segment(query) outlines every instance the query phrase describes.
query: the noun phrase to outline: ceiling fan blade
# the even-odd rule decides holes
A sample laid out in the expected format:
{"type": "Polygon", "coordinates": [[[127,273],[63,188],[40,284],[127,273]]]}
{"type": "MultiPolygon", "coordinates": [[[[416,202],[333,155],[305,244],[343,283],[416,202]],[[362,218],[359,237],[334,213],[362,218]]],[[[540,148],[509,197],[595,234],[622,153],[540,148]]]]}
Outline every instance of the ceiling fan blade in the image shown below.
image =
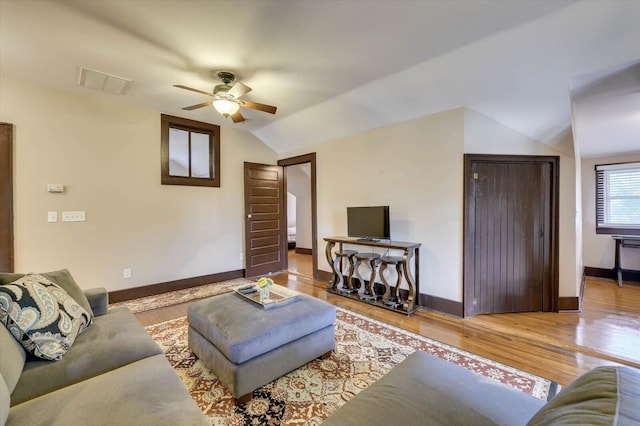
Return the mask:
{"type": "Polygon", "coordinates": [[[231,117],[234,123],[245,121],[245,120],[240,111],[239,109],[237,112],[231,115],[231,117]]]}
{"type": "Polygon", "coordinates": [[[188,110],[188,111],[204,107],[211,105],[214,102],[212,101],[207,101],[209,102],[205,102],[198,104],[182,108],[184,110],[188,110]]]}
{"type": "Polygon", "coordinates": [[[237,99],[244,95],[252,90],[251,88],[239,82],[236,82],[228,92],[228,94],[236,98],[237,99]]]}
{"type": "Polygon", "coordinates": [[[259,103],[249,101],[245,100],[241,100],[241,105],[245,107],[258,110],[269,113],[274,114],[276,113],[277,107],[259,103]]]}
{"type": "Polygon", "coordinates": [[[192,88],[182,85],[174,85],[174,87],[175,87],[191,91],[209,96],[213,96],[212,94],[207,92],[192,88]]]}

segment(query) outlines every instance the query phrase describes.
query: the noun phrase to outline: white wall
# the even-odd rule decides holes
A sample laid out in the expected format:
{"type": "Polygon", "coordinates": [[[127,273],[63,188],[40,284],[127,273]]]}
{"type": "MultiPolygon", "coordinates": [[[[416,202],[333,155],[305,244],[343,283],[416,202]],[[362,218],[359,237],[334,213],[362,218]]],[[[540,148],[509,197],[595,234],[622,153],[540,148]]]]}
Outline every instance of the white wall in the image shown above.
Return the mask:
{"type": "Polygon", "coordinates": [[[1,78],[0,121],[15,124],[14,193],[15,219],[15,266],[17,271],[44,271],[67,267],[83,288],[103,286],[111,291],[244,268],[239,256],[243,249],[243,161],[275,164],[277,155],[252,134],[229,127],[221,128],[221,188],[166,186],[160,185],[160,112],[131,107],[113,100],[105,93],[104,101],[21,81],[1,78]],[[47,223],[47,211],[86,210],[87,221],[80,223],[47,223]],[[68,188],[64,194],[46,193],[46,183],[62,183],[68,188]],[[123,268],[132,268],[132,279],[123,279],[123,268]]]}
{"type": "Polygon", "coordinates": [[[324,257],[324,237],[346,234],[346,206],[390,205],[392,240],[422,242],[420,256],[420,292],[455,301],[462,302],[463,216],[463,154],[468,153],[523,154],[532,155],[560,155],[560,296],[578,296],[580,278],[576,277],[574,162],[572,157],[528,138],[472,110],[459,108],[320,144],[304,149],[281,154],[281,158],[312,152],[317,152],[318,232],[318,267],[326,271],[331,270],[324,257]]]}
{"type": "Polygon", "coordinates": [[[296,227],[296,198],[291,192],[287,191],[287,227],[296,227]]]}
{"type": "Polygon", "coordinates": [[[296,248],[303,248],[311,250],[313,245],[312,238],[312,202],[310,195],[297,197],[297,202],[296,217],[297,225],[296,248]]]}
{"type": "MultiPolygon", "coordinates": [[[[582,192],[583,228],[583,259],[585,267],[592,267],[610,269],[614,267],[614,261],[615,243],[609,234],[596,234],[595,229],[596,225],[595,204],[595,165],[615,163],[640,161],[640,153],[625,155],[582,159],[582,182],[583,188],[582,192]]],[[[623,248],[621,256],[622,267],[626,269],[640,270],[640,249],[623,248]]]]}

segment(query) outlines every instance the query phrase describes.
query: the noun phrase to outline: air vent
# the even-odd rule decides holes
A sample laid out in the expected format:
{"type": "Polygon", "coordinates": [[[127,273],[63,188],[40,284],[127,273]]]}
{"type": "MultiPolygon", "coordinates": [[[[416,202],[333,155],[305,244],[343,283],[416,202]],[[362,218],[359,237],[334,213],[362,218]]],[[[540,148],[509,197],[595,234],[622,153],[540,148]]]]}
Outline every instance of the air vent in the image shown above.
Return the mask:
{"type": "Polygon", "coordinates": [[[81,67],[78,83],[81,86],[106,92],[117,95],[124,95],[128,87],[131,80],[102,72],[81,67]]]}

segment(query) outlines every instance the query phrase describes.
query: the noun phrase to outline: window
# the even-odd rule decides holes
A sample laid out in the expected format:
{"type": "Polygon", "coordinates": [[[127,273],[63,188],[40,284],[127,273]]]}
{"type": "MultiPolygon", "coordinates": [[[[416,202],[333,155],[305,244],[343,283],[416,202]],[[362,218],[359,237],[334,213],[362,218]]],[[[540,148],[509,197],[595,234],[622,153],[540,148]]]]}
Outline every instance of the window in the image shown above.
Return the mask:
{"type": "Polygon", "coordinates": [[[215,125],[162,114],[161,119],[161,184],[166,185],[182,185],[220,187],[220,127],[215,125]]]}
{"type": "Polygon", "coordinates": [[[596,233],[603,234],[640,234],[640,163],[626,163],[602,165],[596,165],[596,233]]]}

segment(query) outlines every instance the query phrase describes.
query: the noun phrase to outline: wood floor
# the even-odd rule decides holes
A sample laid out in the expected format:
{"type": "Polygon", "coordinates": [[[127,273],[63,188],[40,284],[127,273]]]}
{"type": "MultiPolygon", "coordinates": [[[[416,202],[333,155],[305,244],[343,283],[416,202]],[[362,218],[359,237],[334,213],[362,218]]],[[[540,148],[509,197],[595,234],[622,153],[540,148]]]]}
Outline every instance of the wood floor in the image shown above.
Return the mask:
{"type": "Polygon", "coordinates": [[[290,273],[307,277],[312,277],[313,275],[312,255],[297,254],[294,249],[288,250],[288,272],[290,273]]]}
{"type": "MultiPolygon", "coordinates": [[[[535,313],[480,315],[473,318],[462,319],[431,311],[421,310],[410,317],[354,301],[326,292],[326,283],[312,280],[295,269],[275,275],[274,279],[277,283],[316,297],[338,306],[363,314],[422,335],[469,351],[497,361],[557,381],[564,387],[582,374],[599,365],[623,364],[640,368],[640,285],[628,284],[621,288],[612,280],[587,278],[582,309],[582,313],[535,313]]],[[[138,314],[138,319],[145,325],[185,316],[188,303],[178,305],[138,314]]]]}

